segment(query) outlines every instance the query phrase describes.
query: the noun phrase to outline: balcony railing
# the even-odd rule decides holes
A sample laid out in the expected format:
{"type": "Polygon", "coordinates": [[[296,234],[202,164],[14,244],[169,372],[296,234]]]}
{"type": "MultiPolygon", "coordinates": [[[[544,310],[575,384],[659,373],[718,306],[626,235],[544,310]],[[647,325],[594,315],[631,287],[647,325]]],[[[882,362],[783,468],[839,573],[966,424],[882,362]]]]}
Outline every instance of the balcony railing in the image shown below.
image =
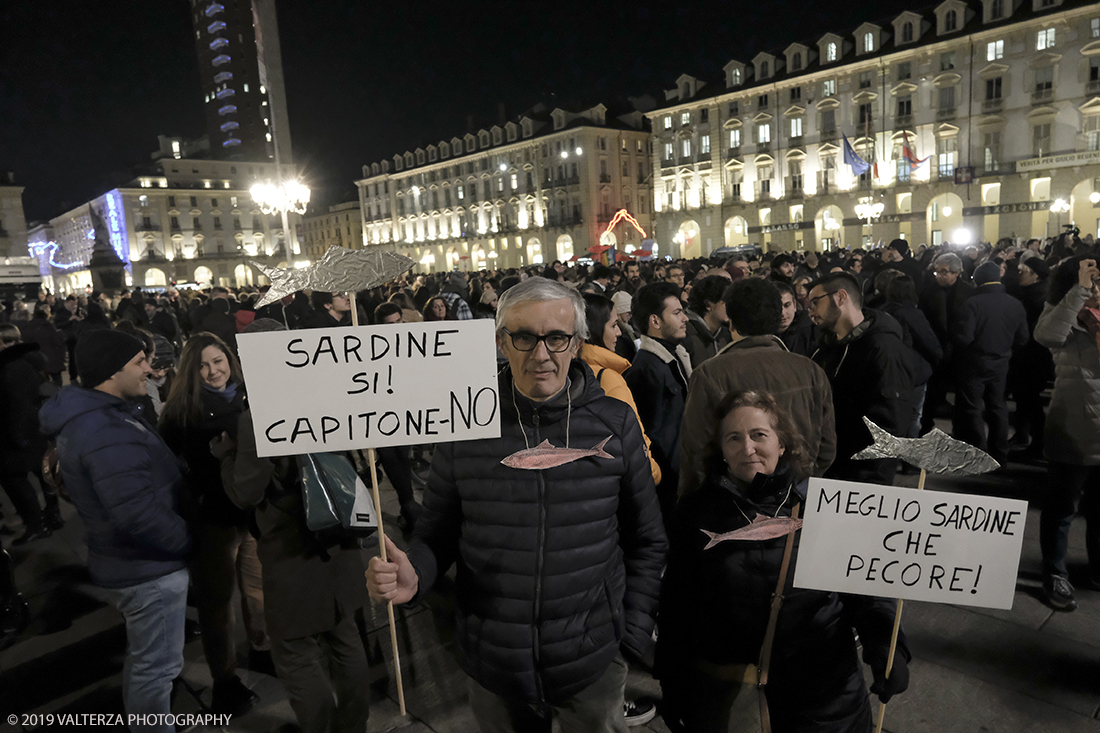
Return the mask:
{"type": "Polygon", "coordinates": [[[578,225],[582,224],[583,216],[571,214],[567,215],[555,215],[551,214],[547,219],[546,226],[551,227],[562,227],[578,225]]]}
{"type": "Polygon", "coordinates": [[[1091,80],[1087,82],[1086,91],[1088,95],[1096,95],[1100,94],[1100,79],[1095,80],[1091,80]]]}
{"type": "Polygon", "coordinates": [[[730,158],[740,157],[741,153],[741,149],[739,145],[738,147],[733,147],[727,148],[727,157],[730,158]]]}
{"type": "Polygon", "coordinates": [[[996,98],[987,99],[982,102],[982,112],[985,114],[989,114],[1001,111],[1003,107],[1003,98],[998,97],[996,98]]]}
{"type": "Polygon", "coordinates": [[[602,173],[599,179],[601,183],[611,183],[611,178],[610,174],[602,173]]]}
{"type": "Polygon", "coordinates": [[[1032,104],[1037,105],[1049,103],[1053,98],[1053,89],[1037,89],[1032,92],[1032,104]]]}
{"type": "Polygon", "coordinates": [[[799,176],[788,176],[785,180],[785,190],[789,198],[802,198],[804,195],[803,178],[800,174],[799,176]]]}
{"type": "Polygon", "coordinates": [[[952,119],[956,118],[956,108],[953,107],[949,108],[942,108],[937,111],[936,120],[940,121],[952,119]]]}
{"type": "Polygon", "coordinates": [[[898,128],[912,129],[914,120],[912,113],[907,114],[898,114],[895,118],[895,127],[898,128]]]}
{"type": "Polygon", "coordinates": [[[157,231],[161,231],[161,227],[159,225],[150,223],[148,224],[144,223],[140,223],[135,227],[136,231],[147,231],[152,232],[157,231]]]}

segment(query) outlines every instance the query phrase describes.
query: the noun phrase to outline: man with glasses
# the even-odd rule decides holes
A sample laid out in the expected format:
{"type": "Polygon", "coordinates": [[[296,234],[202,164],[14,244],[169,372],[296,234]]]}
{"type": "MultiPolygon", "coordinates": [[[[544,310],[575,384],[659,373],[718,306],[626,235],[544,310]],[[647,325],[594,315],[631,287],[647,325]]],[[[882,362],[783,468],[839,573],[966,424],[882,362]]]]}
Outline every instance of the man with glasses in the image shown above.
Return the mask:
{"type": "Polygon", "coordinates": [[[457,564],[456,642],[468,681],[470,704],[481,731],[549,731],[555,716],[563,733],[625,731],[624,688],[627,670],[623,655],[640,656],[650,643],[666,545],[641,428],[631,407],[604,394],[591,370],[575,357],[588,334],[584,302],[576,290],[545,278],[531,278],[502,293],[496,316],[497,345],[509,362],[499,375],[501,438],[437,445],[424,498],[424,508],[407,555],[387,540],[389,563],[373,557],[367,573],[367,587],[374,599],[405,603],[421,598],[453,562],[457,564]]]}
{"type": "Polygon", "coordinates": [[[304,328],[326,328],[350,325],[351,321],[350,314],[350,298],[346,292],[330,293],[314,291],[309,298],[314,312],[303,325],[304,328]]]}
{"type": "Polygon", "coordinates": [[[823,368],[831,384],[836,422],[837,457],[825,477],[891,485],[897,466],[897,459],[854,461],[851,456],[872,443],[869,431],[862,420],[865,416],[891,434],[904,438],[908,427],[911,409],[913,354],[903,341],[902,329],[896,320],[882,312],[862,308],[862,296],[859,284],[851,274],[841,272],[830,274],[814,282],[809,293],[808,312],[811,320],[824,331],[826,337],[811,359],[823,368]]]}
{"type": "Polygon", "coordinates": [[[665,280],[670,283],[682,289],[685,284],[685,278],[683,269],[678,265],[673,264],[668,267],[665,280]]]}

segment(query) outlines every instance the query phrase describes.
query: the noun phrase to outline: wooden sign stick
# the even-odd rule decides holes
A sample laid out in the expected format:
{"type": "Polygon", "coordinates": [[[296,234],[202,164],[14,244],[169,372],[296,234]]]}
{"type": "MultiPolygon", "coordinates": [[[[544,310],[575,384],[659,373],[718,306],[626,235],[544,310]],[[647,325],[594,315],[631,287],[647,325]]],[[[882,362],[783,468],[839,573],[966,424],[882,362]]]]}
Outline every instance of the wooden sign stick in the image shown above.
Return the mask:
{"type": "MultiPolygon", "coordinates": [[[[887,664],[885,672],[885,679],[889,679],[894,662],[899,632],[904,600],[898,598],[889,650],[887,664]]],[[[875,733],[881,733],[884,721],[886,703],[881,703],[875,733]]],[[[918,490],[923,490],[925,485],[926,477],[926,471],[921,469],[918,486],[918,490]]]]}
{"type": "MultiPolygon", "coordinates": [[[[376,453],[374,448],[370,448],[368,452],[368,459],[377,523],[377,532],[380,550],[380,555],[383,562],[388,562],[381,508],[381,504],[376,465],[376,453]]],[[[394,610],[392,601],[387,603],[388,620],[397,686],[400,715],[406,716],[406,708],[403,690],[403,683],[398,645],[394,610]]],[[[355,292],[349,292],[349,300],[351,308],[352,326],[359,326],[359,321],[355,292]]]]}

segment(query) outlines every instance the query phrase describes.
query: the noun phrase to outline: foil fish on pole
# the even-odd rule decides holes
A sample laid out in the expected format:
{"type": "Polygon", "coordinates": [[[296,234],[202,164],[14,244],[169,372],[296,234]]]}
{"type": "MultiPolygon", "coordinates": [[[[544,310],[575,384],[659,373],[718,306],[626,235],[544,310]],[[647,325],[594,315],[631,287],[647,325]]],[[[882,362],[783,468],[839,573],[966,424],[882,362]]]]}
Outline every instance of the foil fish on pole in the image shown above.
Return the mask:
{"type": "Polygon", "coordinates": [[[852,457],[857,460],[888,458],[898,458],[929,473],[955,475],[972,475],[991,472],[1001,465],[985,452],[964,442],[952,438],[937,428],[930,431],[922,437],[913,439],[894,437],[864,416],[864,420],[875,442],[852,457]]]}
{"type": "Polygon", "coordinates": [[[272,268],[253,261],[251,264],[271,280],[271,287],[264,296],[256,303],[256,307],[261,307],[305,289],[327,292],[353,292],[373,288],[392,280],[412,268],[416,263],[410,258],[393,252],[373,250],[350,250],[334,245],[313,265],[302,268],[272,268]]]}

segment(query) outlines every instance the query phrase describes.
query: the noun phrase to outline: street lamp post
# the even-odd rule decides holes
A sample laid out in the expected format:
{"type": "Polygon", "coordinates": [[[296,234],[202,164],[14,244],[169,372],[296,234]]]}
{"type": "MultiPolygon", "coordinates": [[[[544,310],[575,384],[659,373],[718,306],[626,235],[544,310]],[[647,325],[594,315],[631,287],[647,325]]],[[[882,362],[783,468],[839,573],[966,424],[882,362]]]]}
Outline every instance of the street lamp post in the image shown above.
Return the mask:
{"type": "Polygon", "coordinates": [[[865,225],[873,235],[872,223],[873,219],[880,217],[885,207],[882,202],[875,202],[870,198],[864,198],[855,206],[855,212],[858,218],[865,220],[865,225]]]}
{"type": "Polygon", "coordinates": [[[289,213],[304,214],[310,201],[311,192],[308,187],[296,181],[287,180],[280,183],[263,183],[254,185],[249,192],[263,214],[268,215],[278,212],[281,214],[284,236],[284,243],[288,267],[293,265],[294,246],[289,225],[289,213]]]}
{"type": "Polygon", "coordinates": [[[1061,215],[1070,211],[1070,205],[1063,199],[1059,198],[1052,203],[1049,210],[1057,216],[1057,226],[1056,237],[1061,230],[1061,215]]]}

